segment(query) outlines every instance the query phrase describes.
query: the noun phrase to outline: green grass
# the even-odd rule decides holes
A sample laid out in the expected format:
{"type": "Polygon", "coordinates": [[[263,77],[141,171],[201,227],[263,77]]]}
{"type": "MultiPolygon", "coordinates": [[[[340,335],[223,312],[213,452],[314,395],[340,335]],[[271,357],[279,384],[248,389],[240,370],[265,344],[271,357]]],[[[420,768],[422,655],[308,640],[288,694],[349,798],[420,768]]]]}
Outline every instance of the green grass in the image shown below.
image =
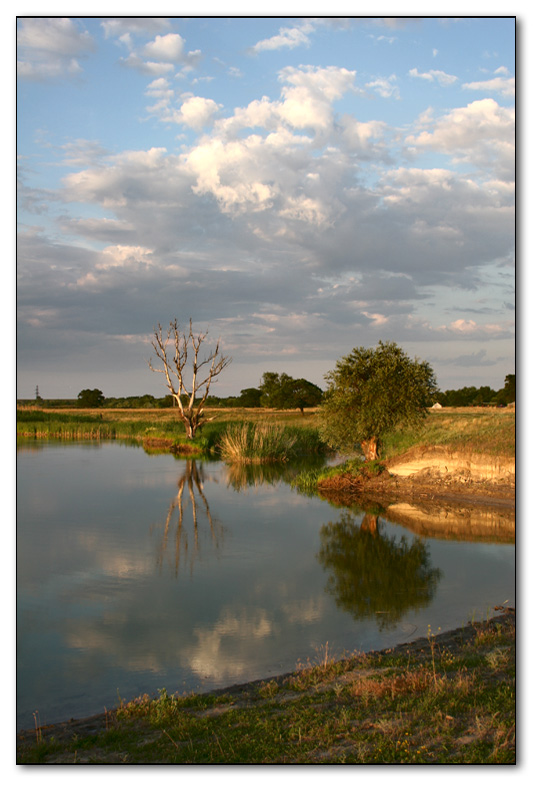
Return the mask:
{"type": "Polygon", "coordinates": [[[382,457],[389,458],[404,452],[412,447],[423,446],[443,446],[458,452],[478,453],[496,457],[515,457],[515,416],[513,412],[497,409],[470,410],[464,409],[445,410],[429,413],[423,426],[417,430],[395,432],[387,435],[383,440],[382,457]]]}
{"type": "MultiPolygon", "coordinates": [[[[38,438],[76,438],[156,440],[166,440],[183,445],[187,443],[183,427],[173,409],[139,409],[33,410],[17,410],[17,435],[38,438]]],[[[445,409],[429,413],[421,429],[414,431],[395,432],[384,437],[382,457],[387,458],[406,452],[410,448],[424,446],[443,446],[459,452],[478,453],[496,457],[513,457],[515,452],[515,413],[504,409],[445,409]]],[[[195,440],[195,446],[199,452],[214,452],[226,429],[248,425],[285,428],[290,439],[298,431],[298,448],[300,453],[317,451],[317,424],[315,410],[309,410],[303,415],[298,411],[276,411],[269,409],[225,409],[216,408],[205,411],[210,420],[202,427],[195,440]]]]}
{"type": "Polygon", "coordinates": [[[311,495],[315,494],[319,484],[324,480],[334,478],[339,476],[346,477],[353,481],[375,477],[379,476],[385,469],[385,466],[382,461],[365,462],[360,458],[348,459],[341,464],[334,466],[326,467],[328,466],[306,470],[304,469],[292,479],[291,485],[301,493],[311,495]]]}
{"type": "Polygon", "coordinates": [[[211,415],[212,419],[201,428],[192,442],[186,438],[183,426],[174,410],[141,410],[101,409],[81,412],[71,411],[52,411],[18,409],[17,414],[17,436],[41,439],[120,439],[141,441],[153,452],[162,451],[172,445],[180,450],[192,449],[198,454],[219,454],[222,446],[229,459],[245,462],[273,460],[285,460],[324,450],[313,422],[312,412],[302,415],[298,412],[274,412],[270,410],[244,410],[238,414],[216,410],[211,415]]]}
{"type": "Polygon", "coordinates": [[[451,636],[434,635],[429,629],[426,638],[384,653],[354,654],[342,660],[331,659],[326,646],[315,664],[300,665],[293,674],[207,695],[172,695],[162,689],[157,697],[143,696],[121,705],[106,715],[98,731],[85,735],[53,729],[29,731],[18,738],[18,763],[126,763],[223,764],[344,763],[404,764],[515,763],[515,661],[514,614],[509,613],[495,620],[467,627],[451,636]]]}

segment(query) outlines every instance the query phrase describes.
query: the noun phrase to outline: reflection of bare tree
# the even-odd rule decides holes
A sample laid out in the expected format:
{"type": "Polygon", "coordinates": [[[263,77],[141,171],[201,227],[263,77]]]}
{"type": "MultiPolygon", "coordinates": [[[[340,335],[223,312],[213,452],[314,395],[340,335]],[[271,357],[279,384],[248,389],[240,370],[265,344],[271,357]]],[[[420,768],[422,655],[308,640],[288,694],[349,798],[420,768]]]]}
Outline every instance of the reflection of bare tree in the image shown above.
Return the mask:
{"type": "Polygon", "coordinates": [[[202,523],[202,511],[208,526],[212,543],[217,547],[221,541],[223,533],[222,524],[212,516],[207,499],[203,490],[204,479],[203,465],[193,460],[185,460],[185,470],[177,482],[178,492],[169,507],[165,522],[164,531],[157,563],[161,566],[165,558],[170,556],[171,525],[177,509],[177,521],[174,533],[174,555],[173,559],[175,574],[179,572],[180,562],[189,560],[191,572],[194,562],[200,551],[200,542],[202,523]],[[188,524],[188,516],[185,511],[190,507],[190,520],[188,524]]]}

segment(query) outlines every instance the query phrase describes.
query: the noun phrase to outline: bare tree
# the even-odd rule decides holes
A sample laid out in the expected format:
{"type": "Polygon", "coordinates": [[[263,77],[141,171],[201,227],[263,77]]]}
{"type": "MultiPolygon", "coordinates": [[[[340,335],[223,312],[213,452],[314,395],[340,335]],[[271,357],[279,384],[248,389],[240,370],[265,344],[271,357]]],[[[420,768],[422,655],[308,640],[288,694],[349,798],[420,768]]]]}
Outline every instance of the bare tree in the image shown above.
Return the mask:
{"type": "Polygon", "coordinates": [[[177,404],[178,412],[185,427],[187,438],[193,439],[198,429],[209,420],[203,417],[204,407],[213,380],[233,360],[219,353],[220,339],[215,348],[206,358],[200,357],[200,349],[209,331],[195,335],[192,329],[192,320],[189,320],[189,332],[180,329],[177,319],[173,319],[164,335],[160,322],[154,329],[152,344],[156,355],[163,366],[155,367],[152,363],[152,358],[148,363],[151,370],[165,375],[167,387],[177,404]],[[191,387],[186,389],[186,367],[191,387]],[[205,378],[200,375],[200,370],[204,372],[205,378]]]}

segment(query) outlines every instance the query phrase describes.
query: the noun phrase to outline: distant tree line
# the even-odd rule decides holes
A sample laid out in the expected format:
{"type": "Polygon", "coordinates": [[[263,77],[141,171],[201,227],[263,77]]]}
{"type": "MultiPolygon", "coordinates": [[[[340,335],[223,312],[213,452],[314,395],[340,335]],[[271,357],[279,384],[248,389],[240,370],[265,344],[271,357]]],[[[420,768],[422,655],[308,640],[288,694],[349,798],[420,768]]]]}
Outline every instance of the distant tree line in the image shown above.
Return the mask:
{"type": "MultiPolygon", "coordinates": [[[[301,410],[319,405],[323,398],[323,392],[319,387],[302,378],[295,379],[284,373],[265,372],[258,388],[251,387],[243,389],[238,396],[221,397],[211,396],[206,400],[208,406],[256,408],[263,407],[282,409],[297,408],[301,410]]],[[[69,399],[43,399],[40,395],[32,400],[18,400],[19,404],[38,405],[45,407],[74,406],[89,408],[93,407],[112,408],[172,408],[174,398],[169,394],[159,398],[149,394],[121,397],[105,397],[100,389],[85,389],[79,392],[77,400],[69,399]]],[[[490,406],[506,405],[515,401],[515,374],[506,375],[504,388],[495,391],[488,386],[475,387],[471,386],[455,390],[437,391],[434,395],[434,400],[445,407],[490,406]]]]}
{"type": "Polygon", "coordinates": [[[503,388],[497,391],[492,389],[488,386],[482,386],[478,388],[473,386],[465,387],[456,390],[438,391],[435,396],[436,401],[445,407],[490,406],[506,405],[515,401],[515,374],[510,374],[505,377],[505,383],[503,388]]]}

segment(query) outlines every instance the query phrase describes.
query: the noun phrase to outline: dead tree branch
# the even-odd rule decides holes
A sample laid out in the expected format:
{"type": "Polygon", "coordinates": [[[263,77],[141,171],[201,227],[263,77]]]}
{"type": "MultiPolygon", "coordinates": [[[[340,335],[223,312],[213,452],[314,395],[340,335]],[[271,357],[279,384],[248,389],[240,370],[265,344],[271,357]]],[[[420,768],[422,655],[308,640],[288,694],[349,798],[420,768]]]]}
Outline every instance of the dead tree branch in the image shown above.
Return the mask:
{"type": "Polygon", "coordinates": [[[157,359],[161,362],[161,367],[154,366],[151,358],[148,363],[151,371],[164,374],[168,390],[176,401],[179,415],[184,425],[188,438],[193,439],[198,429],[209,420],[202,416],[212,382],[233,359],[220,353],[220,340],[217,341],[216,348],[206,357],[200,357],[200,350],[209,332],[194,334],[192,327],[192,319],[190,319],[188,332],[180,329],[177,319],[173,319],[164,333],[160,322],[154,329],[152,344],[157,359]],[[187,384],[185,373],[187,365],[189,382],[187,384]]]}

